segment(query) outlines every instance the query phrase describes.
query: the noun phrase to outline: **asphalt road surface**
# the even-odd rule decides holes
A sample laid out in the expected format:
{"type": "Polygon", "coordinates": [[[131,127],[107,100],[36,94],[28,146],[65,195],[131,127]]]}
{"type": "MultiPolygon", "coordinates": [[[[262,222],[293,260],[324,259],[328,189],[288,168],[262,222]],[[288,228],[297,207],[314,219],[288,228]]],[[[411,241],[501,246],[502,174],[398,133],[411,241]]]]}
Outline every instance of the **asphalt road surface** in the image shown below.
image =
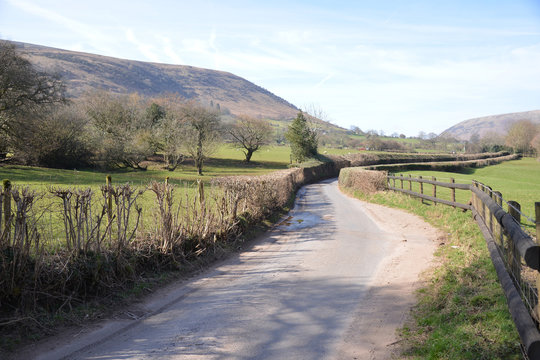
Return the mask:
{"type": "MultiPolygon", "coordinates": [[[[46,359],[68,358],[73,359],[298,359],[377,358],[369,334],[374,329],[374,323],[383,323],[388,311],[376,307],[380,303],[372,294],[385,292],[386,309],[390,312],[402,305],[395,327],[403,319],[411,300],[401,301],[399,292],[395,292],[390,283],[383,284],[377,283],[377,276],[389,266],[388,257],[398,243],[407,241],[402,232],[384,230],[367,214],[363,203],[341,193],[334,180],[304,187],[298,194],[296,206],[288,218],[259,240],[249,249],[214,267],[203,274],[173,289],[169,289],[127,314],[125,319],[117,319],[93,331],[81,334],[63,343],[50,343],[46,349],[41,348],[35,358],[46,359]]],[[[403,284],[410,293],[410,283],[403,284]]]]}

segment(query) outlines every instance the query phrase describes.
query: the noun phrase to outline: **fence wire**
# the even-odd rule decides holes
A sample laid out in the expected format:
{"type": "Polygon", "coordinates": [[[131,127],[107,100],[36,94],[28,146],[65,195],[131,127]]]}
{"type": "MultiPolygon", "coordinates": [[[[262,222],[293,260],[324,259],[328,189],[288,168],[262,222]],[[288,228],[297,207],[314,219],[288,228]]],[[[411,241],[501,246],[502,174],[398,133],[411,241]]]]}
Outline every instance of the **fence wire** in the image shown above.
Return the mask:
{"type": "Polygon", "coordinates": [[[538,324],[538,320],[535,311],[535,309],[538,304],[538,290],[536,284],[536,277],[538,276],[538,272],[526,266],[514,244],[501,234],[493,234],[498,251],[505,264],[506,268],[531,316],[538,324]]]}
{"type": "Polygon", "coordinates": [[[489,192],[490,196],[494,196],[498,198],[509,207],[513,209],[518,213],[520,214],[522,218],[524,218],[528,221],[534,225],[536,224],[536,220],[533,217],[529,216],[521,211],[521,210],[505,200],[504,199],[504,198],[494,191],[488,186],[482,183],[475,180],[473,180],[473,184],[477,184],[481,187],[484,192],[489,192]]]}

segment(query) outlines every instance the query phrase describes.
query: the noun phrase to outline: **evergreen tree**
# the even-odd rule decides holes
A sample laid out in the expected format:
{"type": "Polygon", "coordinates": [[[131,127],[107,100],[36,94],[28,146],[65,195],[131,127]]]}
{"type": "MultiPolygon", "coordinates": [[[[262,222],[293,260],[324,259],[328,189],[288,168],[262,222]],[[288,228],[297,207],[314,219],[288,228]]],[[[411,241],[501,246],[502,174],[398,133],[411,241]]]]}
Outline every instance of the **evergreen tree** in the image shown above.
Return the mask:
{"type": "Polygon", "coordinates": [[[303,113],[299,112],[297,116],[290,125],[285,136],[290,144],[292,158],[297,162],[303,162],[308,158],[317,155],[317,151],[318,141],[316,132],[310,128],[303,113]]]}

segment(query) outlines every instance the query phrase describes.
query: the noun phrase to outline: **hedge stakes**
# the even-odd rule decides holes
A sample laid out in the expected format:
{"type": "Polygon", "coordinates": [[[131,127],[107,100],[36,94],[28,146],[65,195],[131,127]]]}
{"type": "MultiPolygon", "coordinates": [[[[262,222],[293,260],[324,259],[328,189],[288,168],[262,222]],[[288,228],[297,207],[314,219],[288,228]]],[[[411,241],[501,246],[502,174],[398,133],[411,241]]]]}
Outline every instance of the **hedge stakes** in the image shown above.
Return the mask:
{"type": "Polygon", "coordinates": [[[3,201],[4,223],[4,234],[3,234],[5,239],[9,238],[11,217],[11,190],[12,186],[10,180],[6,179],[3,182],[3,201]]]}

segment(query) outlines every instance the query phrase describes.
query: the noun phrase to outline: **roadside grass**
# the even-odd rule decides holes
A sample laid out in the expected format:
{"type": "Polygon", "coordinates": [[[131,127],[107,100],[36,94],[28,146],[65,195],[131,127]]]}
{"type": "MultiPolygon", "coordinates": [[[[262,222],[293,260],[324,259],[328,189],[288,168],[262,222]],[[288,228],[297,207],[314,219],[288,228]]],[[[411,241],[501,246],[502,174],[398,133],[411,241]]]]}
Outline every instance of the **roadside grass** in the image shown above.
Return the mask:
{"type": "Polygon", "coordinates": [[[402,359],[521,359],[518,335],[508,310],[506,300],[491,262],[485,242],[476,224],[471,218],[471,213],[441,205],[436,206],[423,204],[417,199],[398,193],[387,191],[371,195],[355,192],[354,196],[363,200],[405,210],[420,216],[429,223],[443,231],[446,236],[442,239],[436,252],[437,264],[426,277],[425,284],[418,292],[418,303],[412,310],[412,316],[400,330],[402,359]]]}

